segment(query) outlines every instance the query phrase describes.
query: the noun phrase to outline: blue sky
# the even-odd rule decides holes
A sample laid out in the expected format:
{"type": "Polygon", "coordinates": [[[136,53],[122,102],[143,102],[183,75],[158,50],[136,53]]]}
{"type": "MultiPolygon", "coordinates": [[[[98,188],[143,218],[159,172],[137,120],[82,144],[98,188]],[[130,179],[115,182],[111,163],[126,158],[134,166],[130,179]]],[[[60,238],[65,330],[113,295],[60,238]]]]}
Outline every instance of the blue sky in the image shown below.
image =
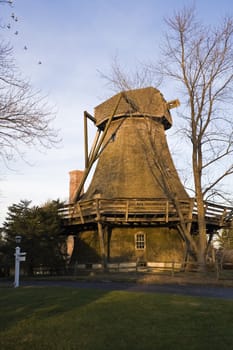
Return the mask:
{"type": "MultiPolygon", "coordinates": [[[[163,18],[178,9],[193,2],[182,0],[63,0],[42,0],[38,1],[26,0],[14,0],[14,7],[0,6],[0,17],[3,24],[11,23],[11,29],[1,29],[1,35],[4,40],[10,41],[14,47],[14,56],[23,75],[29,79],[34,87],[41,90],[43,95],[48,95],[49,102],[57,111],[54,127],[59,128],[62,142],[59,148],[41,152],[33,149],[25,149],[26,159],[32,166],[19,159],[15,162],[10,164],[11,169],[7,169],[1,163],[0,174],[0,222],[4,219],[8,206],[23,199],[32,200],[33,204],[41,204],[50,199],[67,199],[69,179],[68,172],[75,169],[83,169],[84,165],[83,140],[83,111],[86,110],[93,114],[93,108],[112,94],[98,71],[108,73],[113,59],[117,54],[122,66],[130,71],[139,61],[157,60],[162,33],[165,28],[163,18]],[[13,11],[18,18],[18,22],[11,22],[11,17],[13,11]],[[17,29],[18,35],[14,34],[17,29]],[[25,44],[28,49],[24,50],[25,44]]],[[[203,0],[198,0],[194,2],[200,18],[206,23],[218,23],[222,16],[226,14],[233,14],[233,5],[232,0],[211,1],[203,0]]],[[[167,90],[162,91],[167,100],[177,97],[169,83],[167,90]]],[[[175,114],[173,118],[175,124],[175,114]]]]}

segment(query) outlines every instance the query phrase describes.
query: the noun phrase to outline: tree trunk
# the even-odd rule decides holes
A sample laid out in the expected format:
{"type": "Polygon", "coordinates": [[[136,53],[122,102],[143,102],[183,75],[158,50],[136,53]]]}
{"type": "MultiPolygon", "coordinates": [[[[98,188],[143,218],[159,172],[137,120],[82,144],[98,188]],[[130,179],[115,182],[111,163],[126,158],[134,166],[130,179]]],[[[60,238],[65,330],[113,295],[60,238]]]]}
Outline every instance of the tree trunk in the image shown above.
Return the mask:
{"type": "Polygon", "coordinates": [[[198,252],[197,257],[199,268],[201,271],[206,269],[206,250],[207,246],[206,233],[205,214],[203,213],[204,205],[200,204],[199,203],[200,209],[199,211],[198,209],[198,227],[199,233],[198,231],[199,238],[198,243],[198,252]]]}
{"type": "MultiPolygon", "coordinates": [[[[193,164],[194,177],[196,192],[197,213],[198,217],[198,243],[197,260],[199,267],[199,271],[204,271],[206,268],[206,251],[207,246],[206,231],[205,210],[205,205],[203,197],[201,182],[201,172],[197,170],[201,168],[200,163],[198,167],[198,165],[197,158],[195,158],[196,152],[196,150],[194,150],[194,166],[193,164]]],[[[201,158],[199,154],[199,158],[198,161],[201,162],[200,158],[201,158]]]]}

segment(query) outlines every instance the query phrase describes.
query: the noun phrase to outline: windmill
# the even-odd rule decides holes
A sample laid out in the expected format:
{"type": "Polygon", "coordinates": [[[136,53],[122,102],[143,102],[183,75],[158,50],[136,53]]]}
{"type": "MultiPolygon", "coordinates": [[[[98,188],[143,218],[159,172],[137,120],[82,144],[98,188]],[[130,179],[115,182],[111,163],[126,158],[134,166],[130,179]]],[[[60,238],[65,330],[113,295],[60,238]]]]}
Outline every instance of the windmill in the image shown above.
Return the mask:
{"type": "Polygon", "coordinates": [[[96,107],[94,116],[84,111],[85,153],[85,171],[70,171],[70,203],[63,213],[63,219],[69,233],[75,236],[75,242],[73,251],[72,260],[84,264],[100,264],[106,267],[116,263],[140,263],[149,265],[156,261],[183,261],[189,247],[189,237],[192,233],[194,200],[189,197],[180,180],[169,150],[165,133],[172,125],[170,109],[179,106],[179,100],[167,102],[159,90],[152,87],[133,90],[124,91],[113,96],[96,107]],[[93,122],[97,129],[96,136],[89,152],[88,145],[88,121],[93,122]],[[90,183],[86,191],[83,189],[93,164],[97,164],[90,183]]]}
{"type": "Polygon", "coordinates": [[[94,118],[86,111],[84,115],[85,145],[85,172],[75,171],[70,172],[70,201],[76,204],[70,220],[69,228],[77,232],[76,248],[79,261],[99,262],[99,260],[104,263],[120,261],[142,261],[168,259],[175,255],[182,259],[184,254],[183,243],[177,228],[178,215],[170,198],[175,195],[181,203],[185,215],[190,216],[190,200],[180,180],[171,157],[166,140],[165,130],[171,127],[172,123],[170,108],[178,106],[178,100],[166,102],[159,90],[150,87],[148,88],[132,90],[119,93],[96,107],[94,118]],[[91,151],[88,150],[87,119],[93,121],[97,128],[96,136],[91,151]],[[97,165],[88,189],[84,193],[84,185],[90,170],[96,161],[97,165]]]}

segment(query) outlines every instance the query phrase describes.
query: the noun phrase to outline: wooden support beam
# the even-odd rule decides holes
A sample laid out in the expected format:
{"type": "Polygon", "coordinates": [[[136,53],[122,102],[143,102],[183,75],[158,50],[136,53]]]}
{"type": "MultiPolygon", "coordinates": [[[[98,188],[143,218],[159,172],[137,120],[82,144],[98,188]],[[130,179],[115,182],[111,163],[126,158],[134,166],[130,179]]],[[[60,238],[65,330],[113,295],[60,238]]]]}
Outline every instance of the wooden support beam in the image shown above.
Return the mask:
{"type": "Polygon", "coordinates": [[[84,146],[85,162],[85,168],[89,167],[88,166],[89,161],[88,158],[88,130],[87,119],[87,115],[85,111],[84,113],[84,146]]]}
{"type": "Polygon", "coordinates": [[[88,150],[88,122],[87,124],[88,119],[92,121],[94,124],[96,121],[96,119],[90,114],[86,111],[84,111],[84,145],[85,163],[85,168],[88,168],[89,163],[88,150]]]}
{"type": "Polygon", "coordinates": [[[117,132],[125,120],[125,118],[122,119],[122,120],[113,132],[111,136],[109,138],[105,143],[103,147],[101,147],[101,148],[97,154],[95,160],[96,160],[108,145],[111,142],[115,139],[117,132]]]}
{"type": "Polygon", "coordinates": [[[89,113],[86,111],[84,111],[84,113],[88,119],[89,119],[94,123],[96,123],[96,119],[89,113]]]}
{"type": "Polygon", "coordinates": [[[96,149],[97,144],[98,144],[101,133],[101,131],[102,130],[98,129],[95,136],[91,149],[89,154],[88,161],[88,166],[89,164],[89,159],[92,159],[93,157],[93,155],[96,149]]]}
{"type": "Polygon", "coordinates": [[[93,153],[91,155],[88,160],[88,164],[87,168],[85,168],[82,181],[81,181],[79,186],[75,194],[74,195],[74,201],[75,203],[78,199],[83,188],[85,182],[93,165],[95,161],[98,157],[98,154],[100,150],[110,125],[115,114],[119,105],[120,101],[122,97],[122,93],[120,94],[114,109],[105,127],[100,139],[99,140],[96,145],[95,149],[93,149],[93,153]]]}
{"type": "Polygon", "coordinates": [[[120,101],[122,97],[122,94],[120,94],[114,109],[110,117],[107,122],[107,123],[102,134],[98,144],[96,147],[95,152],[94,150],[93,156],[90,160],[91,163],[93,164],[98,157],[98,154],[103,144],[103,142],[108,131],[113,118],[116,112],[119,105],[120,101]]]}
{"type": "Polygon", "coordinates": [[[99,239],[100,249],[101,258],[104,269],[105,269],[107,265],[106,258],[104,243],[104,237],[102,224],[101,222],[97,222],[98,232],[99,239]]]}
{"type": "Polygon", "coordinates": [[[105,269],[107,265],[105,249],[104,240],[104,234],[102,225],[101,221],[101,217],[99,207],[99,199],[96,199],[96,215],[98,231],[99,241],[100,246],[100,250],[101,258],[104,269],[105,269]]]}

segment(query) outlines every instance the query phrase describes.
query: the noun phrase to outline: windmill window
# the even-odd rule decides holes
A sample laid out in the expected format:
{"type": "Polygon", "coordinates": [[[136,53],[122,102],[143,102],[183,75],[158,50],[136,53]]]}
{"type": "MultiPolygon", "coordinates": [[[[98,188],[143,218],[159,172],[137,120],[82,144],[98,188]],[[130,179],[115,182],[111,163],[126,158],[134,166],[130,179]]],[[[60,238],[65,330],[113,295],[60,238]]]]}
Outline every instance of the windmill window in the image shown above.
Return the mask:
{"type": "Polygon", "coordinates": [[[146,246],[145,233],[141,232],[139,234],[138,232],[135,236],[135,249],[138,250],[144,250],[146,246]]]}

